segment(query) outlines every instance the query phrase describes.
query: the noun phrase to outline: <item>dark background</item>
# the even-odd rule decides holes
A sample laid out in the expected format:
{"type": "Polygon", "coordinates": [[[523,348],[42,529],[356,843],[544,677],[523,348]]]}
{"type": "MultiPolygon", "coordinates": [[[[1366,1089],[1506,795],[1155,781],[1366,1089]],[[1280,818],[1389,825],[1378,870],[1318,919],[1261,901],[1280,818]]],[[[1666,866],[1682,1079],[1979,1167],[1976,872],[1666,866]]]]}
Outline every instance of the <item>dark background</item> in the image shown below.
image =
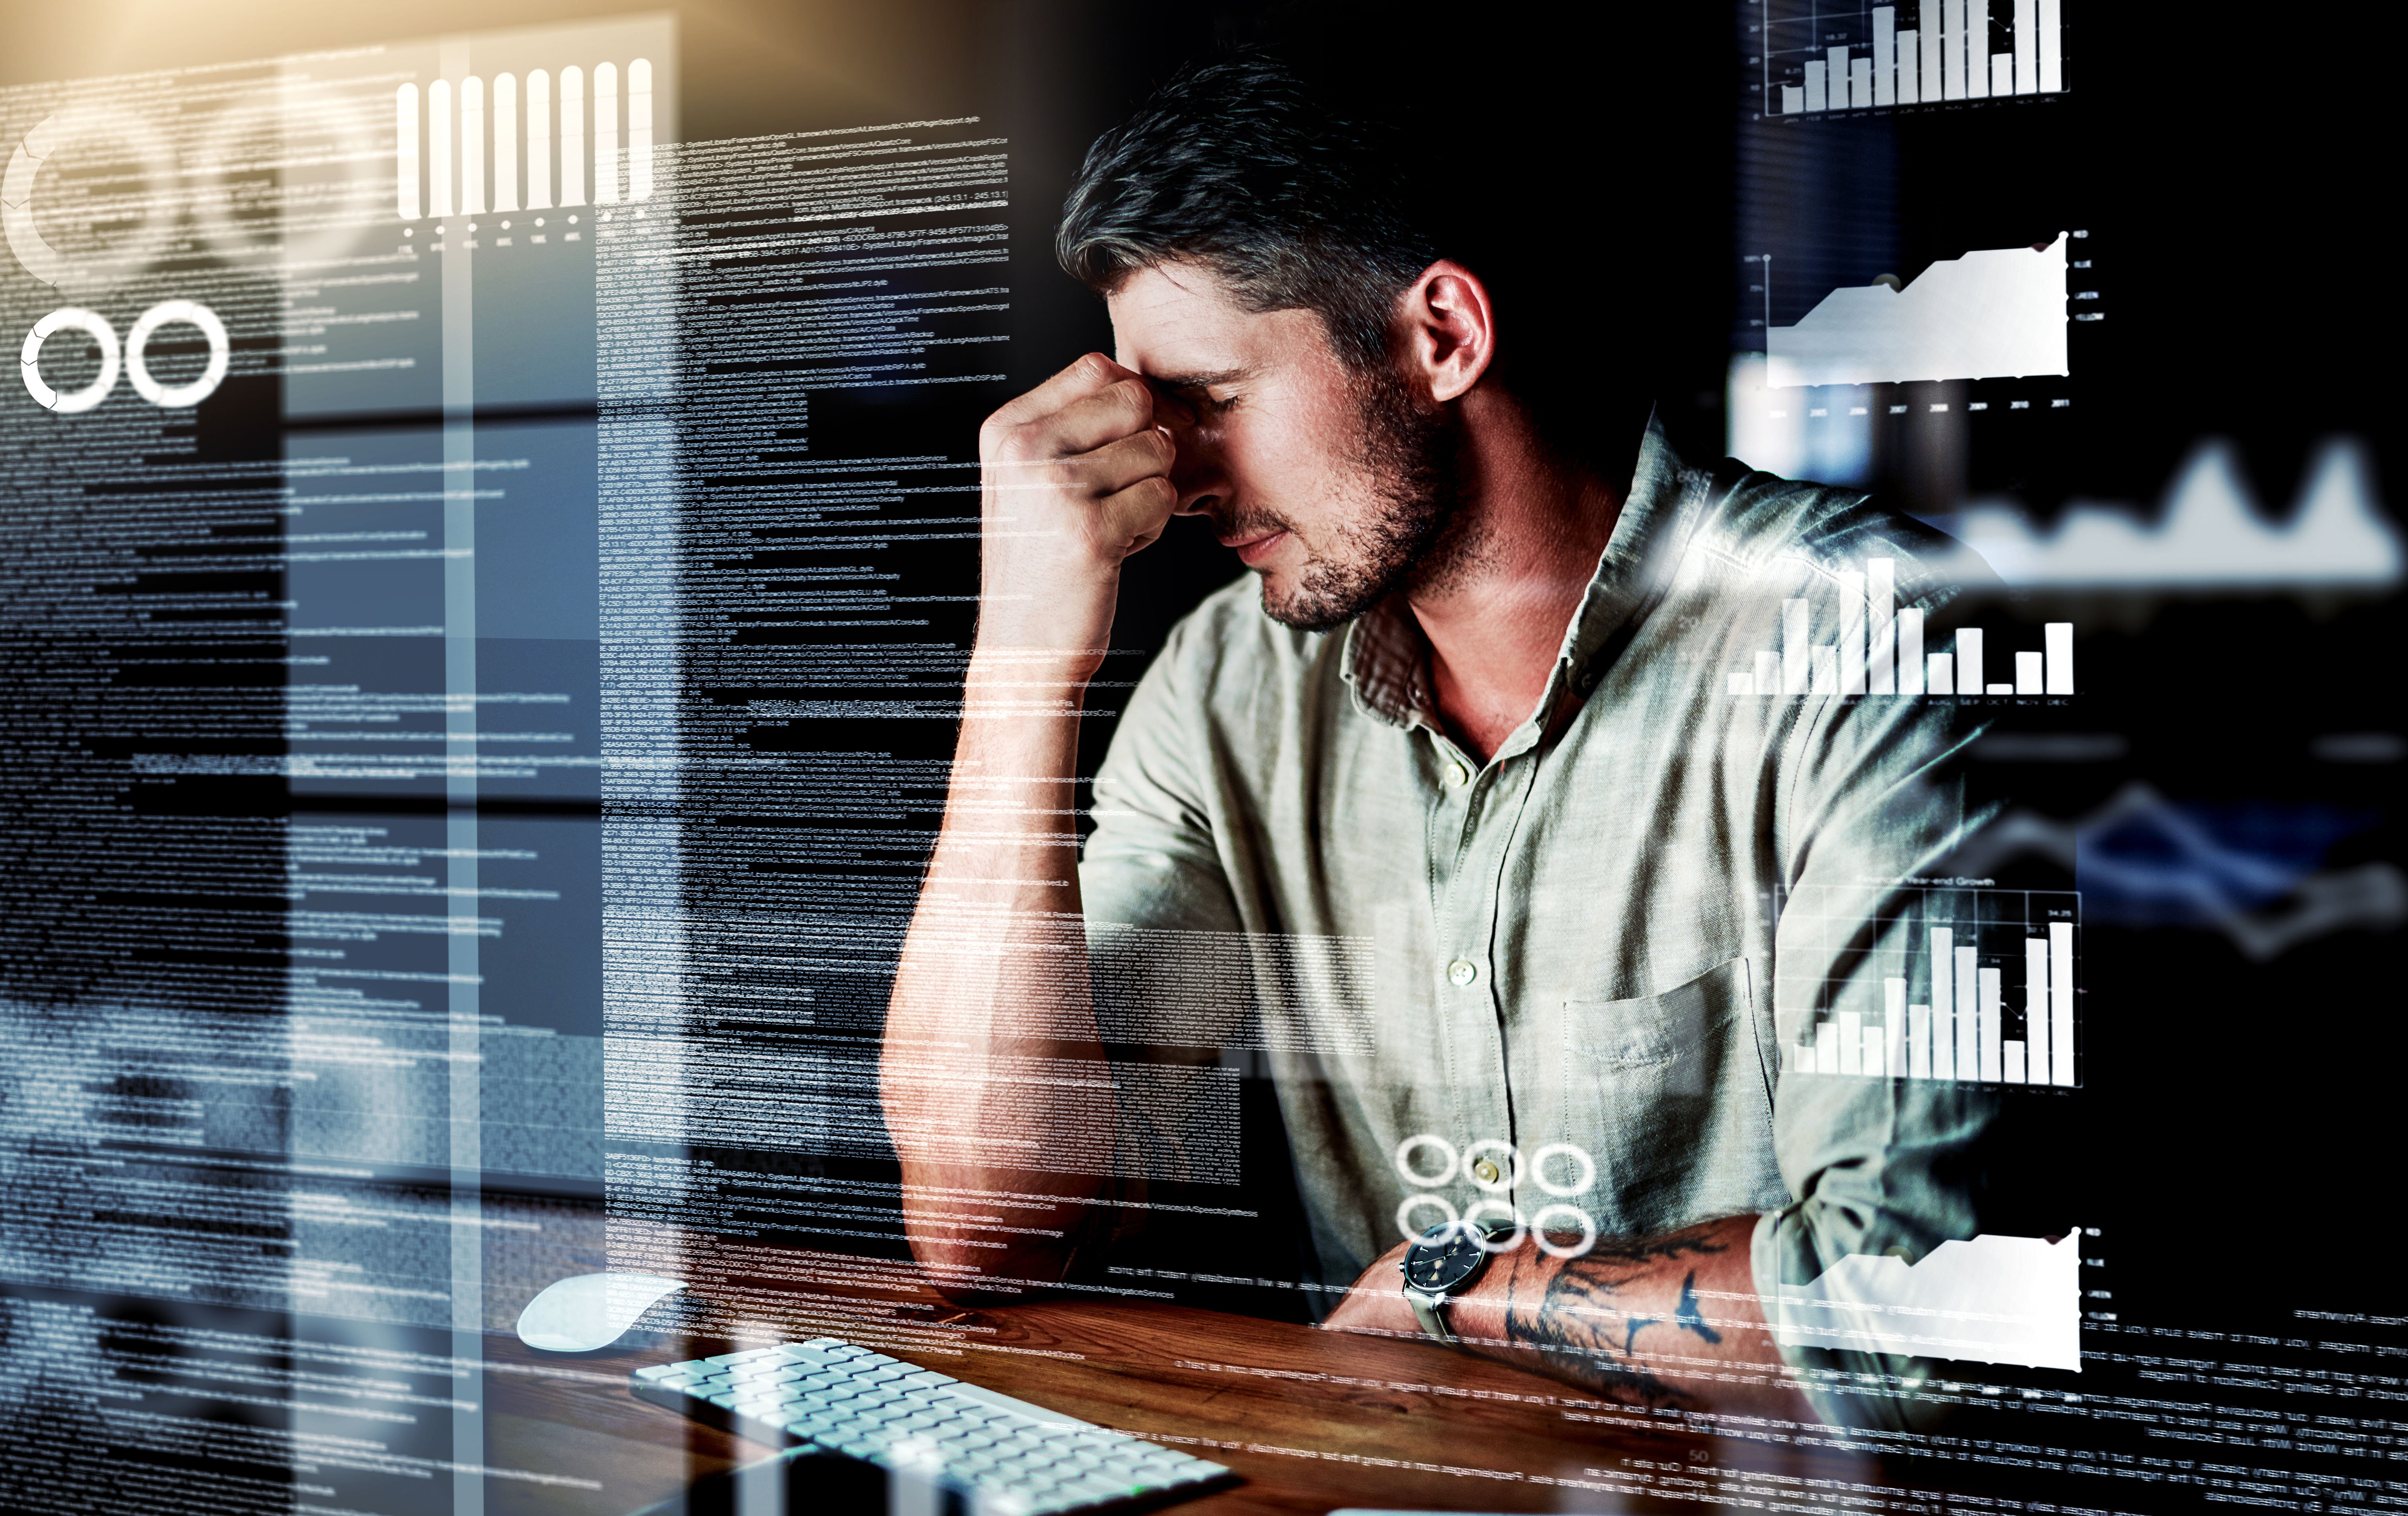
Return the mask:
{"type": "MultiPolygon", "coordinates": [[[[1681,337],[1656,394],[1676,443],[1700,459],[1721,451],[1722,371],[1741,327],[1737,257],[1766,227],[1823,247],[1836,280],[1868,259],[1906,277],[2012,224],[2037,237],[2076,222],[2093,232],[2110,321],[2078,338],[2075,413],[1998,421],[1969,444],[1966,489],[2013,492],[2044,516],[2071,496],[2150,502],[2198,438],[2231,437],[2262,500],[2288,500],[2317,438],[2352,432],[2374,444],[2379,493],[2395,488],[2398,323],[2383,255],[2391,11],[2353,6],[2297,25],[2170,22],[2123,7],[2067,4],[2069,94],[2058,100],[1774,123],[1750,120],[1740,85],[1748,7],[1689,7],[1678,20],[1560,19],[1551,7],[1137,7],[1068,0],[779,4],[722,0],[678,7],[687,140],[981,111],[1013,136],[1012,384],[1031,383],[1110,336],[1100,304],[1053,268],[1050,222],[1086,144],[1179,64],[1227,46],[1299,36],[1412,111],[1435,145],[1494,129],[1469,102],[1503,95],[1610,131],[1523,144],[1568,192],[1529,213],[1527,236],[1563,250],[1567,302],[1638,299],[1676,308],[1681,337]],[[1803,192],[1847,213],[1810,219],[1789,203],[1803,192]]],[[[2057,1178],[2084,1213],[2117,1223],[2119,1299],[2228,1309],[2228,1282],[2199,1265],[2201,1248],[2346,1224],[2380,1194],[2401,1052],[2393,936],[2343,931],[2258,965],[2214,932],[2171,925],[2088,930],[2088,1082],[2117,1094],[2083,1122],[2094,1161],[2057,1178]]],[[[2324,851],[2327,866],[2399,857],[2398,763],[2332,764],[2311,755],[2319,735],[2401,730],[2398,597],[2373,602],[2230,597],[2088,606],[2081,651],[2089,699],[2058,724],[2123,737],[2124,756],[2100,763],[2006,765],[1989,782],[2047,815],[2077,818],[2130,781],[2294,837],[2311,810],[2350,823],[2324,851]]],[[[0,20],[0,80],[11,84],[654,8],[593,0],[435,0],[406,6],[209,3],[165,7],[109,0],[70,8],[11,7],[0,20]]],[[[1238,570],[1191,521],[1131,564],[1115,646],[1150,650],[1192,602],[1238,570]]],[[[2391,1288],[2380,1268],[2301,1262],[2299,1288],[2378,1304],[2391,1288]]],[[[1922,508],[1950,505],[1914,485],[1911,438],[1877,439],[1878,484],[1922,508]]],[[[2028,599],[2012,608],[2036,622],[2068,610],[2028,599]]]]}
{"type": "MultiPolygon", "coordinates": [[[[1773,123],[1751,119],[1739,86],[1748,6],[1683,6],[1674,19],[1593,15],[1574,25],[1534,7],[1140,7],[1076,0],[782,4],[724,0],[678,7],[688,141],[980,112],[1013,138],[1012,387],[1025,387],[1111,337],[1100,304],[1053,267],[1051,221],[1087,143],[1182,63],[1227,46],[1299,36],[1361,86],[1410,108],[1438,152],[1498,132],[1500,97],[1575,131],[1511,136],[1520,172],[1558,186],[1515,229],[1562,258],[1567,304],[1645,302],[1668,312],[1672,339],[1655,394],[1676,446],[1701,462],[1722,451],[1725,365],[1745,338],[1738,256],[1781,237],[1840,284],[2078,226],[2091,232],[2108,320],[2077,338],[2071,413],[1993,418],[1968,435],[1961,473],[1934,476],[1909,432],[1877,434],[1874,485],[1906,507],[1944,512],[1965,493],[2012,493],[2045,519],[2073,497],[2150,503],[2201,437],[2229,437],[2260,500],[2288,501],[2318,440],[2352,433],[2373,446],[2379,499],[2397,496],[2400,327],[2380,229],[2395,193],[2388,74],[2399,53],[2393,11],[2364,5],[2239,19],[2070,0],[2066,97],[1773,123]]],[[[2399,929],[2345,928],[2257,962],[2218,930],[2172,912],[2164,922],[2085,922],[2084,1090],[2019,1107],[2026,1208],[2097,1227],[2114,1315],[2188,1328],[2281,1331],[2295,1309],[2408,1312],[2383,1243],[2408,1036],[2401,1031],[2399,929]]],[[[2071,822],[2138,781],[2235,845],[2329,870],[2400,860],[2401,597],[2005,597],[2000,621],[2076,620],[2086,693],[2072,707],[2004,718],[2040,736],[2117,737],[2083,761],[1982,763],[1976,781],[2012,805],[2071,822]],[[2319,758],[2319,737],[2391,733],[2387,761],[2319,758]]],[[[0,13],[0,84],[113,74],[659,7],[596,3],[94,3],[0,13]]],[[[1128,567],[1115,647],[1151,651],[1186,609],[1239,566],[1186,520],[1128,567]]],[[[2165,851],[2161,837],[2097,835],[2093,847],[2165,851]]],[[[813,421],[831,452],[844,412],[831,401],[813,421]]]]}

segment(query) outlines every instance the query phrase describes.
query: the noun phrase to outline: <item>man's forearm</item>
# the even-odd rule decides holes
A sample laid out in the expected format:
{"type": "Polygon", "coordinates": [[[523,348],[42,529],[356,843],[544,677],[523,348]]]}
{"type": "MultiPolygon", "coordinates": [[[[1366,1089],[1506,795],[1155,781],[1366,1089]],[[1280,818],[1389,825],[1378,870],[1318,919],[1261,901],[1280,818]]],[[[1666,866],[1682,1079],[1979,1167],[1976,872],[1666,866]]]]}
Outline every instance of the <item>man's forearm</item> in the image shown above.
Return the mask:
{"type": "Polygon", "coordinates": [[[1547,1371],[1631,1405],[1746,1411],[1795,1418],[1810,1412],[1791,1383],[1756,1294],[1749,1250],[1756,1218],[1742,1215],[1635,1242],[1601,1241],[1579,1259],[1555,1259],[1528,1243],[1499,1258],[1466,1297],[1450,1309],[1456,1332],[1472,1350],[1527,1366],[1534,1356],[1547,1371]]]}
{"type": "Polygon", "coordinates": [[[882,1080],[888,1122],[902,1165],[905,1219],[915,1254],[925,1263],[1020,1278],[1055,1278],[1067,1262],[1071,1211],[1101,1191],[1098,1174],[1065,1170],[1063,1134],[1109,1135],[1116,1125],[1114,1100],[1107,1081],[1027,1078],[1032,1071],[1102,1065],[1087,988],[1077,865],[1074,777],[1084,670],[1059,655],[984,652],[973,659],[946,817],[899,963],[885,1031],[882,1080]],[[1056,1197],[1072,1205],[982,1221],[992,1209],[965,1202],[979,1191],[1056,1197]]]}

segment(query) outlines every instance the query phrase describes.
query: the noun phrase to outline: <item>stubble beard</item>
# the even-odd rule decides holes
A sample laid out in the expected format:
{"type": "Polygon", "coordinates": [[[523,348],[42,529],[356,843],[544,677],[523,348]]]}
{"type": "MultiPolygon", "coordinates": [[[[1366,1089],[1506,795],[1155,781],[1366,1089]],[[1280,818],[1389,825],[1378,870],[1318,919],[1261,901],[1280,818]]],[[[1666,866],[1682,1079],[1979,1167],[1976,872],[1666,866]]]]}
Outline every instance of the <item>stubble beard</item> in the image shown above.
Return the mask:
{"type": "Polygon", "coordinates": [[[1478,537],[1461,506],[1459,422],[1444,406],[1419,398],[1392,365],[1383,364],[1361,379],[1356,398],[1361,425],[1356,468],[1371,483],[1376,507],[1335,544],[1316,547],[1292,592],[1275,598],[1268,576],[1263,586],[1263,608],[1272,619],[1300,631],[1327,632],[1350,622],[1399,590],[1417,594],[1441,590],[1462,574],[1477,552],[1478,537]]]}

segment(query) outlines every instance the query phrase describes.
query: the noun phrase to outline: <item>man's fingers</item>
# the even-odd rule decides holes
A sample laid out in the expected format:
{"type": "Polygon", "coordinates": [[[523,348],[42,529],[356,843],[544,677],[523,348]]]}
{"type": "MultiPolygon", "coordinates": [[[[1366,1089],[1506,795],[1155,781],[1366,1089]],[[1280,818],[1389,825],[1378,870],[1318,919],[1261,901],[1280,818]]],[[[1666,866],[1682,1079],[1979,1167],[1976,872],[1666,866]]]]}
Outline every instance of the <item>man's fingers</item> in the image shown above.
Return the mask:
{"type": "Polygon", "coordinates": [[[1176,448],[1160,429],[1152,428],[1113,441],[1068,462],[1068,466],[1074,468],[1081,482],[1100,497],[1113,494],[1152,476],[1167,476],[1175,458],[1176,448]]]}
{"type": "Polygon", "coordinates": [[[1025,425],[1057,412],[1075,400],[1123,380],[1138,379],[1138,375],[1100,352],[1087,353],[1030,391],[1006,403],[989,417],[989,425],[1008,428],[1025,425]]]}
{"type": "Polygon", "coordinates": [[[1151,390],[1140,379],[1130,377],[1076,397],[1054,412],[1012,429],[1006,455],[1024,461],[1076,456],[1088,453],[1115,441],[1146,432],[1153,424],[1154,397],[1151,390]]]}
{"type": "Polygon", "coordinates": [[[1159,537],[1171,516],[1177,498],[1176,489],[1166,477],[1157,474],[1140,480],[1100,501],[1100,531],[1124,554],[1147,547],[1159,537]]]}

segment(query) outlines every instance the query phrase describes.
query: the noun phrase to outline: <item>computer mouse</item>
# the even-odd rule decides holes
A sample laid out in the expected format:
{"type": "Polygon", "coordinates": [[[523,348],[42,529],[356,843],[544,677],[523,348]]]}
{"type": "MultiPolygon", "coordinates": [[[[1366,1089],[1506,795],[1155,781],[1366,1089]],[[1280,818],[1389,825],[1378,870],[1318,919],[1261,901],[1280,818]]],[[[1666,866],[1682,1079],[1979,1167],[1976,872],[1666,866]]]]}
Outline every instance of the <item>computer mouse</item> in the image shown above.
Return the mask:
{"type": "Polygon", "coordinates": [[[684,1287],[683,1281],[644,1274],[608,1272],[569,1277],[549,1285],[526,1304],[517,1322],[517,1334],[529,1347],[551,1352],[591,1352],[609,1347],[624,1335],[652,1305],[684,1287]]]}

